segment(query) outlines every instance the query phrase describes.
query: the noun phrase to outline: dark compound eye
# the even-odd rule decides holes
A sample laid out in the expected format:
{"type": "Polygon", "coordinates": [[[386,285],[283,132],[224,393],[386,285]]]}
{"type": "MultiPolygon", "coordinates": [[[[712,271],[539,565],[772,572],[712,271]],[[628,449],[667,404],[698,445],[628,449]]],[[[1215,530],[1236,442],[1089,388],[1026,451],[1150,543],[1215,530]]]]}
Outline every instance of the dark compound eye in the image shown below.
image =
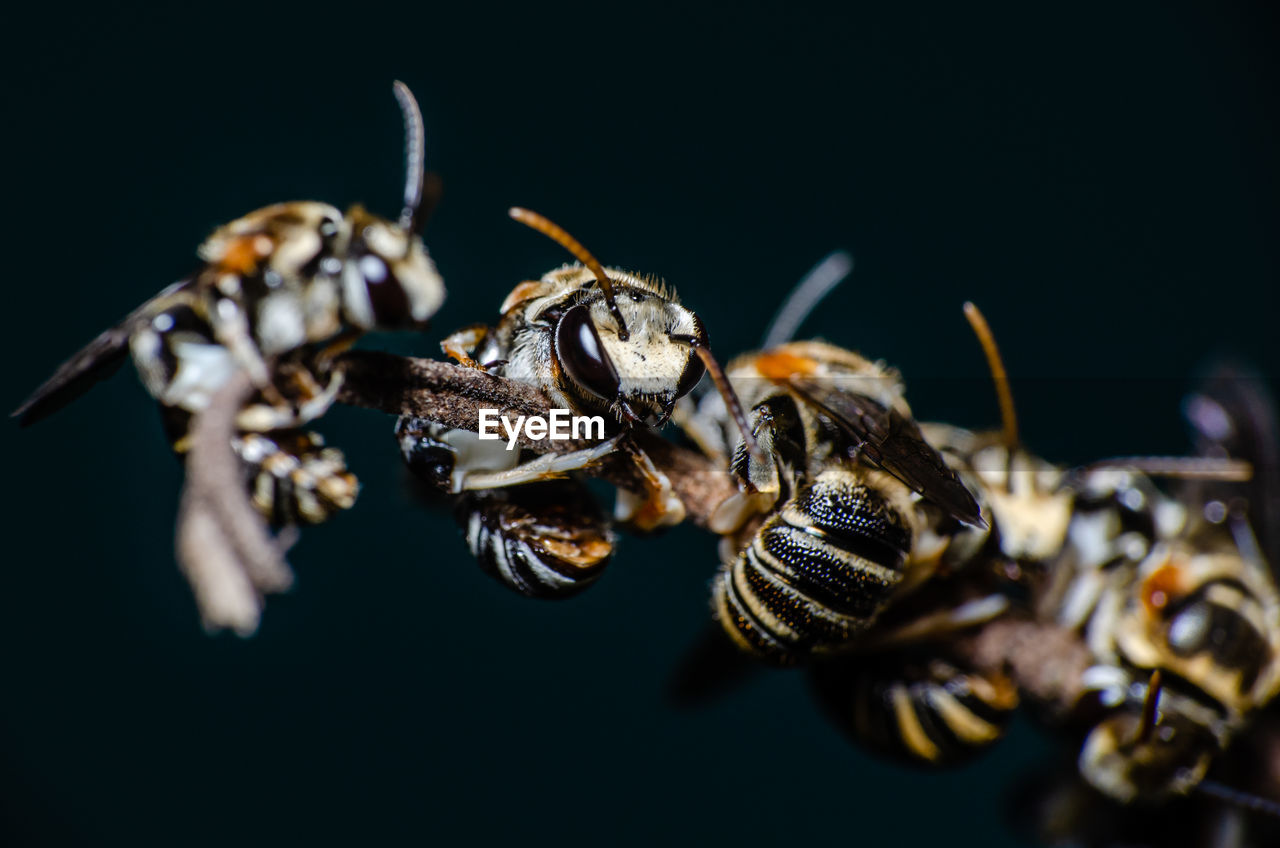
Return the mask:
{"type": "MultiPolygon", "coordinates": [[[[705,372],[705,367],[700,357],[695,354],[691,348],[689,361],[682,374],[676,390],[676,398],[686,396],[697,384],[705,372]]],[[[695,336],[692,344],[701,347],[709,347],[709,342],[707,334],[700,321],[695,318],[695,336]]]]}
{"type": "Polygon", "coordinates": [[[407,296],[401,284],[390,271],[386,263],[381,257],[371,253],[361,256],[358,260],[358,266],[364,281],[374,316],[375,324],[380,327],[391,328],[403,326],[411,322],[410,307],[407,296]]]}
{"type": "Polygon", "coordinates": [[[600,398],[611,401],[617,397],[619,386],[619,378],[602,345],[586,304],[580,304],[569,309],[558,323],[555,338],[556,356],[574,380],[600,398]]]}

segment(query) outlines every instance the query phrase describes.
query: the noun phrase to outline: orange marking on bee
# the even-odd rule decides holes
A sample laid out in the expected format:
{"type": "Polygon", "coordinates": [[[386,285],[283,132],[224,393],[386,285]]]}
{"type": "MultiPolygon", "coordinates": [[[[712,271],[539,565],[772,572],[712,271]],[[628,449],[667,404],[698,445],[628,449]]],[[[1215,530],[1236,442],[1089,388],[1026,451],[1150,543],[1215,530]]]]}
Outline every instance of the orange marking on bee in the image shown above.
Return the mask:
{"type": "Polygon", "coordinates": [[[763,376],[772,381],[779,382],[784,382],[795,374],[811,374],[817,369],[817,362],[810,358],[801,356],[782,350],[776,350],[759,354],[756,358],[755,367],[763,376]]]}
{"type": "Polygon", "coordinates": [[[547,552],[569,565],[585,569],[596,566],[611,554],[612,546],[603,538],[595,537],[583,540],[573,539],[543,538],[539,543],[547,552]]]}
{"type": "Polygon", "coordinates": [[[1143,581],[1140,597],[1147,614],[1158,615],[1174,599],[1186,593],[1184,576],[1181,569],[1171,561],[1167,561],[1143,581]]]}
{"type": "Polygon", "coordinates": [[[228,243],[218,263],[220,269],[242,275],[249,275],[256,271],[259,261],[269,252],[270,240],[259,234],[251,234],[236,238],[228,243]],[[269,248],[265,253],[262,248],[265,247],[269,248]]]}

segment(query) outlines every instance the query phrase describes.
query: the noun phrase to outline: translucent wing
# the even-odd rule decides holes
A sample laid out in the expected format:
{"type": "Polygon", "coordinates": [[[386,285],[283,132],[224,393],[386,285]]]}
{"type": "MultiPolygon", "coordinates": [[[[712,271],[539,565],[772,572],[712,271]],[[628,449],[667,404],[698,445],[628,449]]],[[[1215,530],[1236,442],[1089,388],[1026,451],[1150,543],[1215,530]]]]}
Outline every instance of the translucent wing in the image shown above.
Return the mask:
{"type": "Polygon", "coordinates": [[[56,372],[11,414],[23,426],[27,426],[59,410],[87,391],[95,383],[108,377],[118,369],[127,351],[130,336],[139,325],[168,309],[191,284],[191,280],[183,280],[172,285],[134,311],[118,324],[102,333],[58,368],[56,372]]]}
{"type": "Polygon", "coordinates": [[[789,387],[805,400],[823,411],[854,440],[861,457],[882,468],[921,495],[946,510],[957,519],[975,526],[986,527],[977,501],[937,451],[926,442],[918,425],[914,420],[863,395],[834,387],[800,374],[793,374],[787,380],[789,387]]]}
{"type": "Polygon", "coordinates": [[[1280,428],[1275,401],[1263,376],[1253,368],[1241,363],[1218,360],[1204,370],[1196,390],[1184,400],[1184,413],[1194,432],[1198,456],[1246,460],[1253,467],[1252,480],[1246,485],[1222,483],[1205,487],[1201,495],[1228,503],[1242,496],[1247,500],[1249,520],[1273,569],[1280,569],[1280,428]]]}

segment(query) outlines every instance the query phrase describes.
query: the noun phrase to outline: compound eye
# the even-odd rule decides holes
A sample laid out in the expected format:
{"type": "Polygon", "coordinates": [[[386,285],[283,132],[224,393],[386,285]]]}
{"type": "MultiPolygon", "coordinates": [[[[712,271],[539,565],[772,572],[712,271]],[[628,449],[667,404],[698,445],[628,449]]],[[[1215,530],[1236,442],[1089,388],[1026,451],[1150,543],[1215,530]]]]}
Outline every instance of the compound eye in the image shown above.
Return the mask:
{"type": "Polygon", "coordinates": [[[357,260],[360,274],[364,281],[376,326],[387,328],[401,327],[411,322],[411,317],[409,301],[403,287],[380,256],[368,252],[357,260]]]}
{"type": "Polygon", "coordinates": [[[558,323],[555,338],[556,356],[574,380],[600,398],[611,401],[617,397],[619,386],[619,379],[612,363],[602,345],[586,304],[580,304],[568,310],[558,323]]]}
{"type": "MultiPolygon", "coordinates": [[[[676,391],[677,398],[687,395],[697,384],[705,373],[705,367],[701,358],[696,354],[691,346],[689,353],[689,360],[679,381],[676,391]]],[[[695,335],[692,345],[703,347],[709,347],[709,341],[704,326],[695,318],[695,335]]]]}

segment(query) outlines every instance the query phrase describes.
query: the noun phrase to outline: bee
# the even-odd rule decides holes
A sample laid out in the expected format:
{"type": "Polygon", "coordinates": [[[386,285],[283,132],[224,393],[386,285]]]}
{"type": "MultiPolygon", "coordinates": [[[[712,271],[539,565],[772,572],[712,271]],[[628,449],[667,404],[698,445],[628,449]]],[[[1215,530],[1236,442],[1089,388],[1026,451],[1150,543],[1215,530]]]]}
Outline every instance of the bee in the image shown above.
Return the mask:
{"type": "Polygon", "coordinates": [[[179,455],[185,453],[188,424],[232,374],[248,373],[259,395],[239,413],[236,450],[249,468],[255,503],[268,516],[314,522],[354,502],[355,486],[339,451],[323,448],[317,437],[298,428],[327,411],[341,384],[341,374],[328,368],[332,357],[366,330],[422,327],[441,305],[446,290],[418,235],[428,212],[424,199],[424,134],[421,113],[408,87],[398,81],[393,88],[405,121],[408,153],[403,209],[397,222],[381,219],[356,204],[344,214],[328,204],[308,201],[272,204],[216,229],[197,250],[203,263],[194,273],[163,290],[78,352],[12,414],[26,426],[60,409],[117,368],[128,351],[146,389],[160,403],[171,444],[179,455]],[[277,496],[286,496],[292,503],[276,503],[277,496]]]}
{"type": "MultiPolygon", "coordinates": [[[[468,430],[449,430],[420,419],[402,416],[394,431],[409,470],[436,489],[455,494],[455,514],[482,569],[525,596],[560,599],[576,594],[599,578],[613,551],[617,538],[582,482],[565,476],[622,449],[633,459],[649,490],[643,498],[620,490],[615,517],[645,531],[683,521],[684,508],[667,479],[626,435],[632,428],[661,427],[671,417],[674,406],[709,370],[718,387],[727,392],[727,383],[709,349],[708,333],[697,315],[681,304],[672,290],[656,279],[604,266],[566,231],[537,213],[514,207],[510,216],[562,244],[580,262],[548,272],[540,280],[521,282],[503,301],[497,326],[474,325],[455,332],[442,341],[442,350],[462,365],[532,385],[548,396],[552,406],[580,415],[607,415],[613,435],[596,446],[562,455],[550,454],[530,459],[496,441],[484,441],[468,430]]],[[[743,415],[730,392],[725,403],[743,415]]]]}
{"type": "MultiPolygon", "coordinates": [[[[760,462],[741,442],[731,455],[730,470],[741,480],[740,491],[716,509],[711,528],[724,536],[725,563],[713,583],[713,611],[731,639],[748,652],[784,665],[842,649],[868,628],[894,595],[912,584],[920,565],[931,557],[918,544],[925,536],[925,516],[917,506],[922,497],[957,522],[984,524],[979,504],[939,454],[925,440],[904,399],[901,380],[894,371],[841,348],[821,342],[794,342],[737,358],[728,367],[729,382],[748,408],[751,431],[766,459],[760,462]]],[[[730,432],[717,398],[707,397],[695,415],[702,433],[730,432]]]]}
{"type": "MultiPolygon", "coordinates": [[[[1114,537],[1083,539],[1086,529],[1081,527],[1062,565],[1079,570],[1078,582],[1059,609],[1060,620],[1080,625],[1097,663],[1090,671],[1090,685],[1108,713],[1090,732],[1080,752],[1080,771],[1091,784],[1119,801],[1148,800],[1188,794],[1202,779],[1213,757],[1232,743],[1258,709],[1266,705],[1280,690],[1280,594],[1269,574],[1243,552],[1230,533],[1193,512],[1168,536],[1153,515],[1145,517],[1158,528],[1144,554],[1142,529],[1124,530],[1114,537]],[[1087,555],[1111,541],[1114,555],[1097,564],[1087,555]],[[1164,681],[1159,687],[1147,679],[1155,675],[1164,681]],[[1096,594],[1081,587],[1096,585],[1096,594]]],[[[1133,501],[1133,489],[1118,488],[1119,496],[1133,501]]],[[[1124,515],[1107,524],[1123,529],[1124,515]]]]}
{"type": "MultiPolygon", "coordinates": [[[[1245,498],[1205,497],[1206,492],[1226,492],[1239,463],[1220,462],[1220,452],[1184,462],[1154,458],[1105,462],[1075,473],[1076,504],[1063,552],[1053,565],[1053,579],[1038,602],[1042,615],[1080,631],[1095,660],[1085,682],[1094,703],[1082,707],[1102,713],[1088,731],[1079,756],[1079,772],[1093,787],[1120,802],[1161,800],[1196,792],[1216,756],[1226,750],[1280,691],[1280,595],[1274,574],[1244,512],[1245,498]],[[1153,483],[1148,473],[1191,479],[1173,494],[1166,494],[1153,483]]],[[[1224,446],[1201,429],[1204,442],[1224,446]]]]}

